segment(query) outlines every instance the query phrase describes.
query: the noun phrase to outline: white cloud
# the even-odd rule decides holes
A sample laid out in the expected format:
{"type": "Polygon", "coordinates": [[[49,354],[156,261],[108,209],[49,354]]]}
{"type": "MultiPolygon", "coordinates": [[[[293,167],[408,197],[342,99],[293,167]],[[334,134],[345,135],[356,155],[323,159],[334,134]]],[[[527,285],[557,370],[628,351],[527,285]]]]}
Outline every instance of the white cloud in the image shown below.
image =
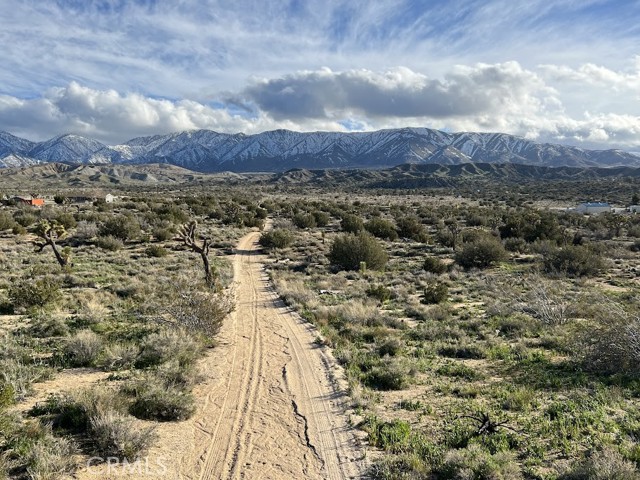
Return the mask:
{"type": "MultiPolygon", "coordinates": [[[[137,93],[124,93],[111,89],[94,89],[73,81],[66,87],[52,88],[31,100],[9,95],[0,95],[0,128],[29,139],[40,140],[59,134],[73,132],[113,144],[139,136],[202,128],[220,131],[253,133],[278,128],[305,131],[321,130],[342,131],[355,128],[365,130],[411,126],[423,126],[451,131],[487,131],[511,133],[540,141],[566,143],[592,148],[622,148],[632,150],[640,149],[640,116],[613,111],[604,104],[597,109],[578,109],[579,103],[568,105],[563,83],[555,77],[550,82],[548,68],[537,72],[526,69],[516,62],[455,67],[440,78],[432,78],[408,68],[400,67],[385,71],[357,70],[335,71],[330,69],[308,70],[269,79],[256,79],[236,92],[218,94],[215,103],[208,104],[188,99],[174,100],[153,98],[137,93]]],[[[579,76],[571,77],[571,88],[596,97],[599,90],[606,89],[579,76]],[[575,82],[583,88],[575,89],[575,82]]]]}

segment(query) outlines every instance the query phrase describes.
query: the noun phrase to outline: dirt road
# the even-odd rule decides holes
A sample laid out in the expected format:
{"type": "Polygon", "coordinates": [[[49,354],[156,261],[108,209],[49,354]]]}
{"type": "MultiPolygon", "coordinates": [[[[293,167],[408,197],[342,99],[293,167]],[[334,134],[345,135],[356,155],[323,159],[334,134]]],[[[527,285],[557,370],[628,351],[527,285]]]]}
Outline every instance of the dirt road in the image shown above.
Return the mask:
{"type": "MultiPolygon", "coordinates": [[[[332,377],[333,363],[324,351],[314,343],[316,335],[311,327],[287,309],[278,298],[264,272],[263,257],[257,250],[258,232],[247,234],[240,242],[234,260],[237,308],[226,322],[219,336],[220,345],[211,351],[202,366],[206,379],[194,392],[200,403],[194,418],[179,424],[163,424],[158,428],[159,442],[149,453],[149,460],[131,478],[155,477],[198,480],[213,479],[337,479],[360,478],[363,468],[362,451],[357,448],[344,411],[345,400],[335,386],[332,377]]],[[[100,474],[102,478],[123,478],[124,471],[107,472],[103,467],[94,467],[87,473],[100,474]]]]}

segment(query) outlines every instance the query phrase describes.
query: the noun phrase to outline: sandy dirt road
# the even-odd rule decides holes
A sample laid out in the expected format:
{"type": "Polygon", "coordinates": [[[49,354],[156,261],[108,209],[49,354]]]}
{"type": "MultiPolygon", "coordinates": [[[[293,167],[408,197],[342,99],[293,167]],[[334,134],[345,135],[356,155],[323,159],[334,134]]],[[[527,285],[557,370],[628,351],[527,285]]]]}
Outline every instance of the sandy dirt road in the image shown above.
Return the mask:
{"type": "Polygon", "coordinates": [[[345,399],[334,382],[335,365],[325,351],[314,343],[316,336],[311,326],[287,309],[277,297],[264,271],[264,257],[257,249],[258,232],[253,232],[244,237],[239,243],[234,260],[237,308],[226,321],[220,333],[218,346],[209,353],[201,366],[206,378],[194,391],[199,403],[197,412],[190,420],[177,424],[161,424],[158,429],[159,440],[141,466],[104,466],[87,468],[78,478],[155,478],[203,480],[208,479],[337,479],[360,478],[363,472],[362,450],[357,447],[355,437],[345,414],[345,399]]]}

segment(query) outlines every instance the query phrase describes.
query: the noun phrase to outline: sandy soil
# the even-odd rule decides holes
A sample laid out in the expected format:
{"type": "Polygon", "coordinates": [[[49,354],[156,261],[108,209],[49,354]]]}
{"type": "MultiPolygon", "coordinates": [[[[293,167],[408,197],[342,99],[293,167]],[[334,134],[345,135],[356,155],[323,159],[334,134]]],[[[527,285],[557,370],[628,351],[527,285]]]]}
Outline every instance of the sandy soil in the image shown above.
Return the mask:
{"type": "Polygon", "coordinates": [[[358,448],[355,434],[348,424],[346,412],[346,399],[338,386],[337,369],[329,353],[313,342],[317,335],[309,324],[288,310],[277,297],[264,271],[263,256],[256,250],[259,233],[253,232],[239,241],[234,263],[238,307],[225,323],[219,337],[219,345],[211,351],[201,365],[206,378],[194,391],[200,403],[196,414],[186,422],[160,424],[156,431],[159,438],[142,465],[101,465],[83,469],[76,477],[81,479],[152,478],[177,479],[338,479],[361,478],[364,468],[363,448],[358,448]]]}

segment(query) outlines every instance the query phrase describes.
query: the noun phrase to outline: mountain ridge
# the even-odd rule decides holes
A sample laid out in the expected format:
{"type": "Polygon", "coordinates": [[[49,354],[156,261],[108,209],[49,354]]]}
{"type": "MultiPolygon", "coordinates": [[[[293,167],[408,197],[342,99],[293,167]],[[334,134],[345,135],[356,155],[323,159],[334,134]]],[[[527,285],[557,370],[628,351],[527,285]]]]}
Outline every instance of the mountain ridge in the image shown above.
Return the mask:
{"type": "Polygon", "coordinates": [[[506,163],[555,167],[563,166],[586,167],[640,166],[640,156],[620,150],[590,150],[565,145],[536,142],[510,134],[467,132],[449,133],[422,127],[405,127],[367,132],[297,132],[286,130],[274,130],[251,135],[240,133],[229,134],[206,130],[192,130],[134,138],[119,145],[109,146],[93,139],[73,134],[64,134],[42,142],[32,142],[5,132],[0,132],[0,167],[27,166],[40,163],[59,162],[82,164],[133,164],[166,163],[199,172],[235,171],[240,172],[262,171],[267,172],[281,172],[295,168],[315,169],[374,168],[386,168],[407,163],[451,165],[470,163],[506,163]]]}

